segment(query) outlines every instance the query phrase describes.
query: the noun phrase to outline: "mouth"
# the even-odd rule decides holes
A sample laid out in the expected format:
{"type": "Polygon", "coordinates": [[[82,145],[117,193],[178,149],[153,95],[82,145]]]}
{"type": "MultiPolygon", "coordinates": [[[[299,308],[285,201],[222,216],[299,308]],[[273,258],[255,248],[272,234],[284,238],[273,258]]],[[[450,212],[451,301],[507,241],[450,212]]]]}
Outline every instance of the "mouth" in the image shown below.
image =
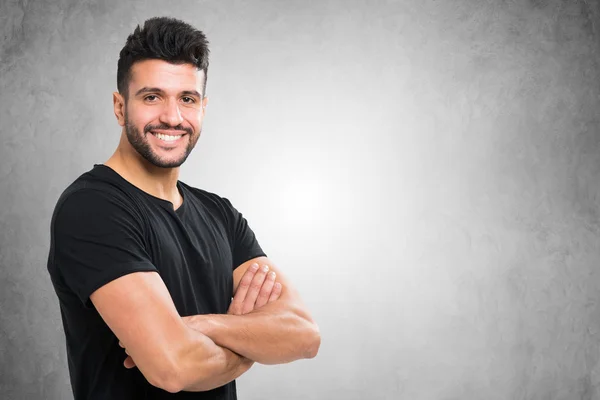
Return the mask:
{"type": "Polygon", "coordinates": [[[186,136],[186,132],[182,131],[150,131],[151,134],[155,137],[163,142],[168,143],[175,143],[179,141],[185,134],[186,136]]]}

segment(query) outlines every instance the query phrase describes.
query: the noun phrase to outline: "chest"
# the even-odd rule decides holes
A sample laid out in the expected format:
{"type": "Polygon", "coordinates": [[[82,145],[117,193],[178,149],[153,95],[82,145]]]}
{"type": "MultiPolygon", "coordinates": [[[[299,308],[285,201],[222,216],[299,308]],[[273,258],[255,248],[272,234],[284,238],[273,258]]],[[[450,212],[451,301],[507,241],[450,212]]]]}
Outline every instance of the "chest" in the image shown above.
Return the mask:
{"type": "Polygon", "coordinates": [[[233,285],[233,269],[232,252],[225,224],[218,216],[211,213],[200,205],[187,204],[176,211],[163,208],[153,210],[147,214],[146,229],[146,249],[151,260],[158,270],[177,308],[181,316],[211,313],[226,313],[232,295],[233,285]]]}

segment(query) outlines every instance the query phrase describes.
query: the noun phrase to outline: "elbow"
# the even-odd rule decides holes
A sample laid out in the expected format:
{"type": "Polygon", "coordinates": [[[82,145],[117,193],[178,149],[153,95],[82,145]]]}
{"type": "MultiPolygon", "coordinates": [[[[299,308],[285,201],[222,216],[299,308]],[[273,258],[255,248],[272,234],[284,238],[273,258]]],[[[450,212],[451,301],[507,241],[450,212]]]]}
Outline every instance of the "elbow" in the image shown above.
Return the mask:
{"type": "Polygon", "coordinates": [[[140,368],[141,371],[149,383],[154,386],[170,393],[177,393],[183,390],[181,375],[177,369],[178,363],[172,362],[171,363],[169,357],[165,357],[155,364],[151,370],[146,372],[140,368]]]}
{"type": "Polygon", "coordinates": [[[317,325],[314,322],[310,324],[310,328],[308,334],[306,335],[307,339],[305,350],[304,358],[311,359],[315,357],[318,353],[320,347],[321,341],[321,337],[319,329],[317,325]]]}
{"type": "Polygon", "coordinates": [[[157,373],[153,376],[148,376],[147,379],[150,384],[156,387],[164,390],[170,393],[177,393],[183,390],[183,388],[181,384],[177,374],[170,371],[164,371],[160,373],[157,373]]]}
{"type": "Polygon", "coordinates": [[[181,358],[179,362],[175,363],[164,363],[171,367],[162,369],[162,374],[157,377],[155,383],[148,380],[153,385],[173,394],[183,391],[206,391],[216,388],[211,382],[211,377],[213,376],[215,367],[224,364],[221,354],[211,354],[205,353],[199,362],[192,362],[188,359],[181,358]]]}
{"type": "Polygon", "coordinates": [[[321,342],[321,334],[318,326],[309,314],[303,310],[299,311],[296,311],[296,318],[298,318],[299,326],[301,326],[299,333],[303,332],[299,335],[301,352],[296,353],[296,357],[308,359],[314,358],[317,356],[321,342]]]}
{"type": "Polygon", "coordinates": [[[165,380],[159,385],[153,385],[158,387],[170,393],[174,394],[179,392],[183,389],[182,388],[176,381],[172,380],[165,380]]]}

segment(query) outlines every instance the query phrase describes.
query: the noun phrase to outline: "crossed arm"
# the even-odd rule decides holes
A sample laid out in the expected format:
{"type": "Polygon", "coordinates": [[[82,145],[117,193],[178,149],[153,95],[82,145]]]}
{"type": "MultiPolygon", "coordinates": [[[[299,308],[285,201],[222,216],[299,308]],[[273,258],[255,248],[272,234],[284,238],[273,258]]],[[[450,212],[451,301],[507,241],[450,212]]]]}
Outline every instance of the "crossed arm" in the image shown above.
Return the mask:
{"type": "Polygon", "coordinates": [[[260,257],[244,264],[234,272],[234,282],[240,282],[240,287],[233,285],[237,295],[247,292],[251,299],[253,293],[257,293],[262,283],[261,298],[257,300],[254,310],[246,312],[252,308],[253,300],[242,305],[242,296],[235,297],[231,305],[242,312],[241,318],[237,312],[215,315],[195,315],[188,323],[195,329],[206,335],[218,345],[231,350],[247,358],[263,364],[276,364],[287,363],[302,358],[313,358],[317,354],[320,343],[320,337],[318,329],[302,302],[299,295],[283,274],[265,257],[260,257]],[[268,272],[263,269],[266,265],[269,269],[273,280],[276,276],[280,289],[277,290],[277,301],[266,302],[266,297],[270,287],[269,280],[262,284],[264,275],[268,272]],[[250,275],[253,265],[259,268],[252,279],[250,275]]]}
{"type": "Polygon", "coordinates": [[[297,359],[314,357],[320,344],[320,335],[317,327],[302,303],[296,291],[278,269],[265,257],[259,257],[243,264],[234,271],[234,299],[227,315],[198,315],[183,318],[179,316],[163,282],[156,272],[142,272],[129,274],[107,284],[92,294],[91,299],[100,314],[117,337],[129,356],[124,363],[128,367],[137,366],[151,384],[171,392],[185,391],[203,391],[218,387],[235,379],[248,370],[255,361],[267,364],[290,362],[297,359]],[[269,276],[261,269],[250,268],[254,265],[261,267],[267,265],[271,271],[277,273],[277,284],[274,276],[269,276]]]}

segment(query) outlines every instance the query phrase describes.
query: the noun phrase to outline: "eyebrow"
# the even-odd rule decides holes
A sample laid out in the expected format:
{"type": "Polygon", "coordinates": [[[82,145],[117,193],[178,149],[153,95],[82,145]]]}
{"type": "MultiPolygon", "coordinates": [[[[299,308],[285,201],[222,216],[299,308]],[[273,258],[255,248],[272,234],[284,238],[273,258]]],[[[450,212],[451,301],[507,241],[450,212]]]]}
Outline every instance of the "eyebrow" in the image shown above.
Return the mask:
{"type": "MultiPolygon", "coordinates": [[[[159,93],[163,94],[164,92],[162,89],[154,87],[143,87],[136,92],[135,96],[139,96],[140,94],[147,93],[159,93]]],[[[181,95],[191,95],[199,97],[197,98],[202,98],[202,96],[198,91],[194,90],[186,90],[181,92],[181,95]]]]}

